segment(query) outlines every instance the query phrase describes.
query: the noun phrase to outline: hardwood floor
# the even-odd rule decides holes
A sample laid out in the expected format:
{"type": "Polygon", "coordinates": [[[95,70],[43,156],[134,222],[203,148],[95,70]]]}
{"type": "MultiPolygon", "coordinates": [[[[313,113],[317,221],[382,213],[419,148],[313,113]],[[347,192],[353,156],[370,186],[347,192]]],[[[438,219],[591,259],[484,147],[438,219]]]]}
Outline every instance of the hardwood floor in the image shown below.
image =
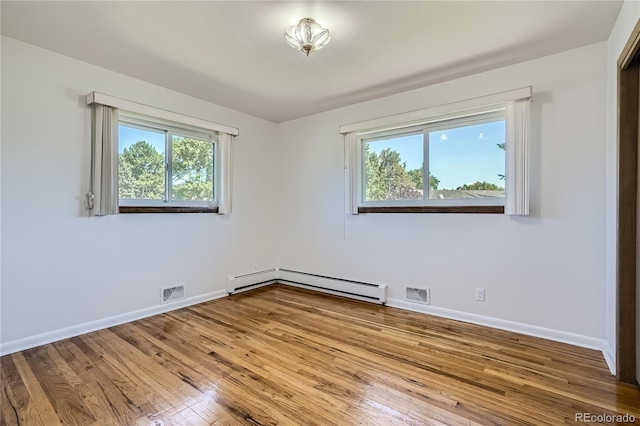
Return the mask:
{"type": "MultiPolygon", "coordinates": [[[[526,424],[533,425],[575,423],[577,413],[596,415],[630,414],[640,420],[640,389],[617,381],[608,370],[600,352],[531,337],[279,285],[275,285],[167,313],[2,357],[0,361],[2,387],[0,424],[5,425],[287,425],[427,425],[526,424]]],[[[614,424],[614,420],[600,419],[600,424],[614,424]]]]}

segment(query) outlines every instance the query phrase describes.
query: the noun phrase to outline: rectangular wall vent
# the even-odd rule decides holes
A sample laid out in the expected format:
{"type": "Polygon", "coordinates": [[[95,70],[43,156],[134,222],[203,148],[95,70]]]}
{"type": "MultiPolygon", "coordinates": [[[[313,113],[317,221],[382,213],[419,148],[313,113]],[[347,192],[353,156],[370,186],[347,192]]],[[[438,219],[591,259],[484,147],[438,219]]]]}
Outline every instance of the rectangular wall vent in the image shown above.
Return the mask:
{"type": "Polygon", "coordinates": [[[406,287],[406,292],[405,296],[406,300],[426,304],[430,304],[430,288],[420,288],[406,287]]]}
{"type": "Polygon", "coordinates": [[[162,304],[182,299],[184,299],[185,295],[185,288],[184,284],[180,284],[176,286],[169,286],[161,288],[161,304],[162,304]]]}

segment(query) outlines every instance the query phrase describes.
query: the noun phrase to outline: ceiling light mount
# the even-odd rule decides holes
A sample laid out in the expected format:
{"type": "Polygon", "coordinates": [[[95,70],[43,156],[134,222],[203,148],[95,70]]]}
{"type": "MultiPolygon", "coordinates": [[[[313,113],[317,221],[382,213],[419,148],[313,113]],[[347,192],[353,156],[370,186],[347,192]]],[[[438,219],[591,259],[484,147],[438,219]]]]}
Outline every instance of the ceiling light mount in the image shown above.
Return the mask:
{"type": "Polygon", "coordinates": [[[299,21],[299,23],[290,27],[284,34],[289,45],[303,52],[308,56],[312,52],[321,49],[330,41],[331,37],[329,30],[324,28],[313,19],[311,18],[304,18],[299,21]]]}

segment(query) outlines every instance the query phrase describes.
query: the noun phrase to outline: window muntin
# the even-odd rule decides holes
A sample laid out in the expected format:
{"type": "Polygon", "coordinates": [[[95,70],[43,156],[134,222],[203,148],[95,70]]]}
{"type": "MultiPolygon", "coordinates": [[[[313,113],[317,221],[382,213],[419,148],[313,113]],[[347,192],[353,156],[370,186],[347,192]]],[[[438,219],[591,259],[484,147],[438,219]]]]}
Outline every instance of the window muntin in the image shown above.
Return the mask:
{"type": "Polygon", "coordinates": [[[505,189],[504,181],[505,171],[505,110],[499,110],[403,129],[373,133],[361,136],[361,164],[360,206],[426,206],[504,205],[505,189]],[[424,187],[424,182],[429,182],[428,191],[424,187]]]}
{"type": "Polygon", "coordinates": [[[180,128],[170,124],[150,122],[136,117],[121,116],[119,124],[119,197],[121,206],[144,206],[155,207],[162,206],[185,207],[217,207],[216,190],[217,179],[216,150],[217,134],[200,132],[196,129],[180,128]]]}

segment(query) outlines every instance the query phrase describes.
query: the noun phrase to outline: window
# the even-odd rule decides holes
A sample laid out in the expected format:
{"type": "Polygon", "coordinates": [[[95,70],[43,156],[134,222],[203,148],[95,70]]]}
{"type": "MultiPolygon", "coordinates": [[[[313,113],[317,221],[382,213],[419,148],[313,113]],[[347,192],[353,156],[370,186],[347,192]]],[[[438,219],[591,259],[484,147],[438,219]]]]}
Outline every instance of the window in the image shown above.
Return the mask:
{"type": "Polygon", "coordinates": [[[348,213],[500,213],[526,215],[529,211],[528,197],[529,107],[532,90],[528,87],[475,99],[342,126],[340,130],[345,136],[345,189],[348,213]]]}
{"type": "Polygon", "coordinates": [[[404,129],[364,135],[360,137],[362,177],[361,206],[388,206],[411,205],[421,206],[504,205],[505,153],[505,128],[504,109],[493,112],[404,129]]]}
{"type": "Polygon", "coordinates": [[[237,128],[123,99],[97,92],[90,92],[86,97],[86,103],[91,106],[91,168],[89,190],[86,195],[86,206],[91,216],[106,216],[121,213],[207,213],[230,214],[232,210],[233,149],[235,137],[240,134],[237,128]]]}
{"type": "Polygon", "coordinates": [[[214,209],[217,205],[216,190],[216,169],[216,160],[217,132],[206,132],[196,129],[182,128],[156,121],[151,121],[121,114],[118,129],[118,161],[119,201],[120,207],[154,207],[214,209]]]}

